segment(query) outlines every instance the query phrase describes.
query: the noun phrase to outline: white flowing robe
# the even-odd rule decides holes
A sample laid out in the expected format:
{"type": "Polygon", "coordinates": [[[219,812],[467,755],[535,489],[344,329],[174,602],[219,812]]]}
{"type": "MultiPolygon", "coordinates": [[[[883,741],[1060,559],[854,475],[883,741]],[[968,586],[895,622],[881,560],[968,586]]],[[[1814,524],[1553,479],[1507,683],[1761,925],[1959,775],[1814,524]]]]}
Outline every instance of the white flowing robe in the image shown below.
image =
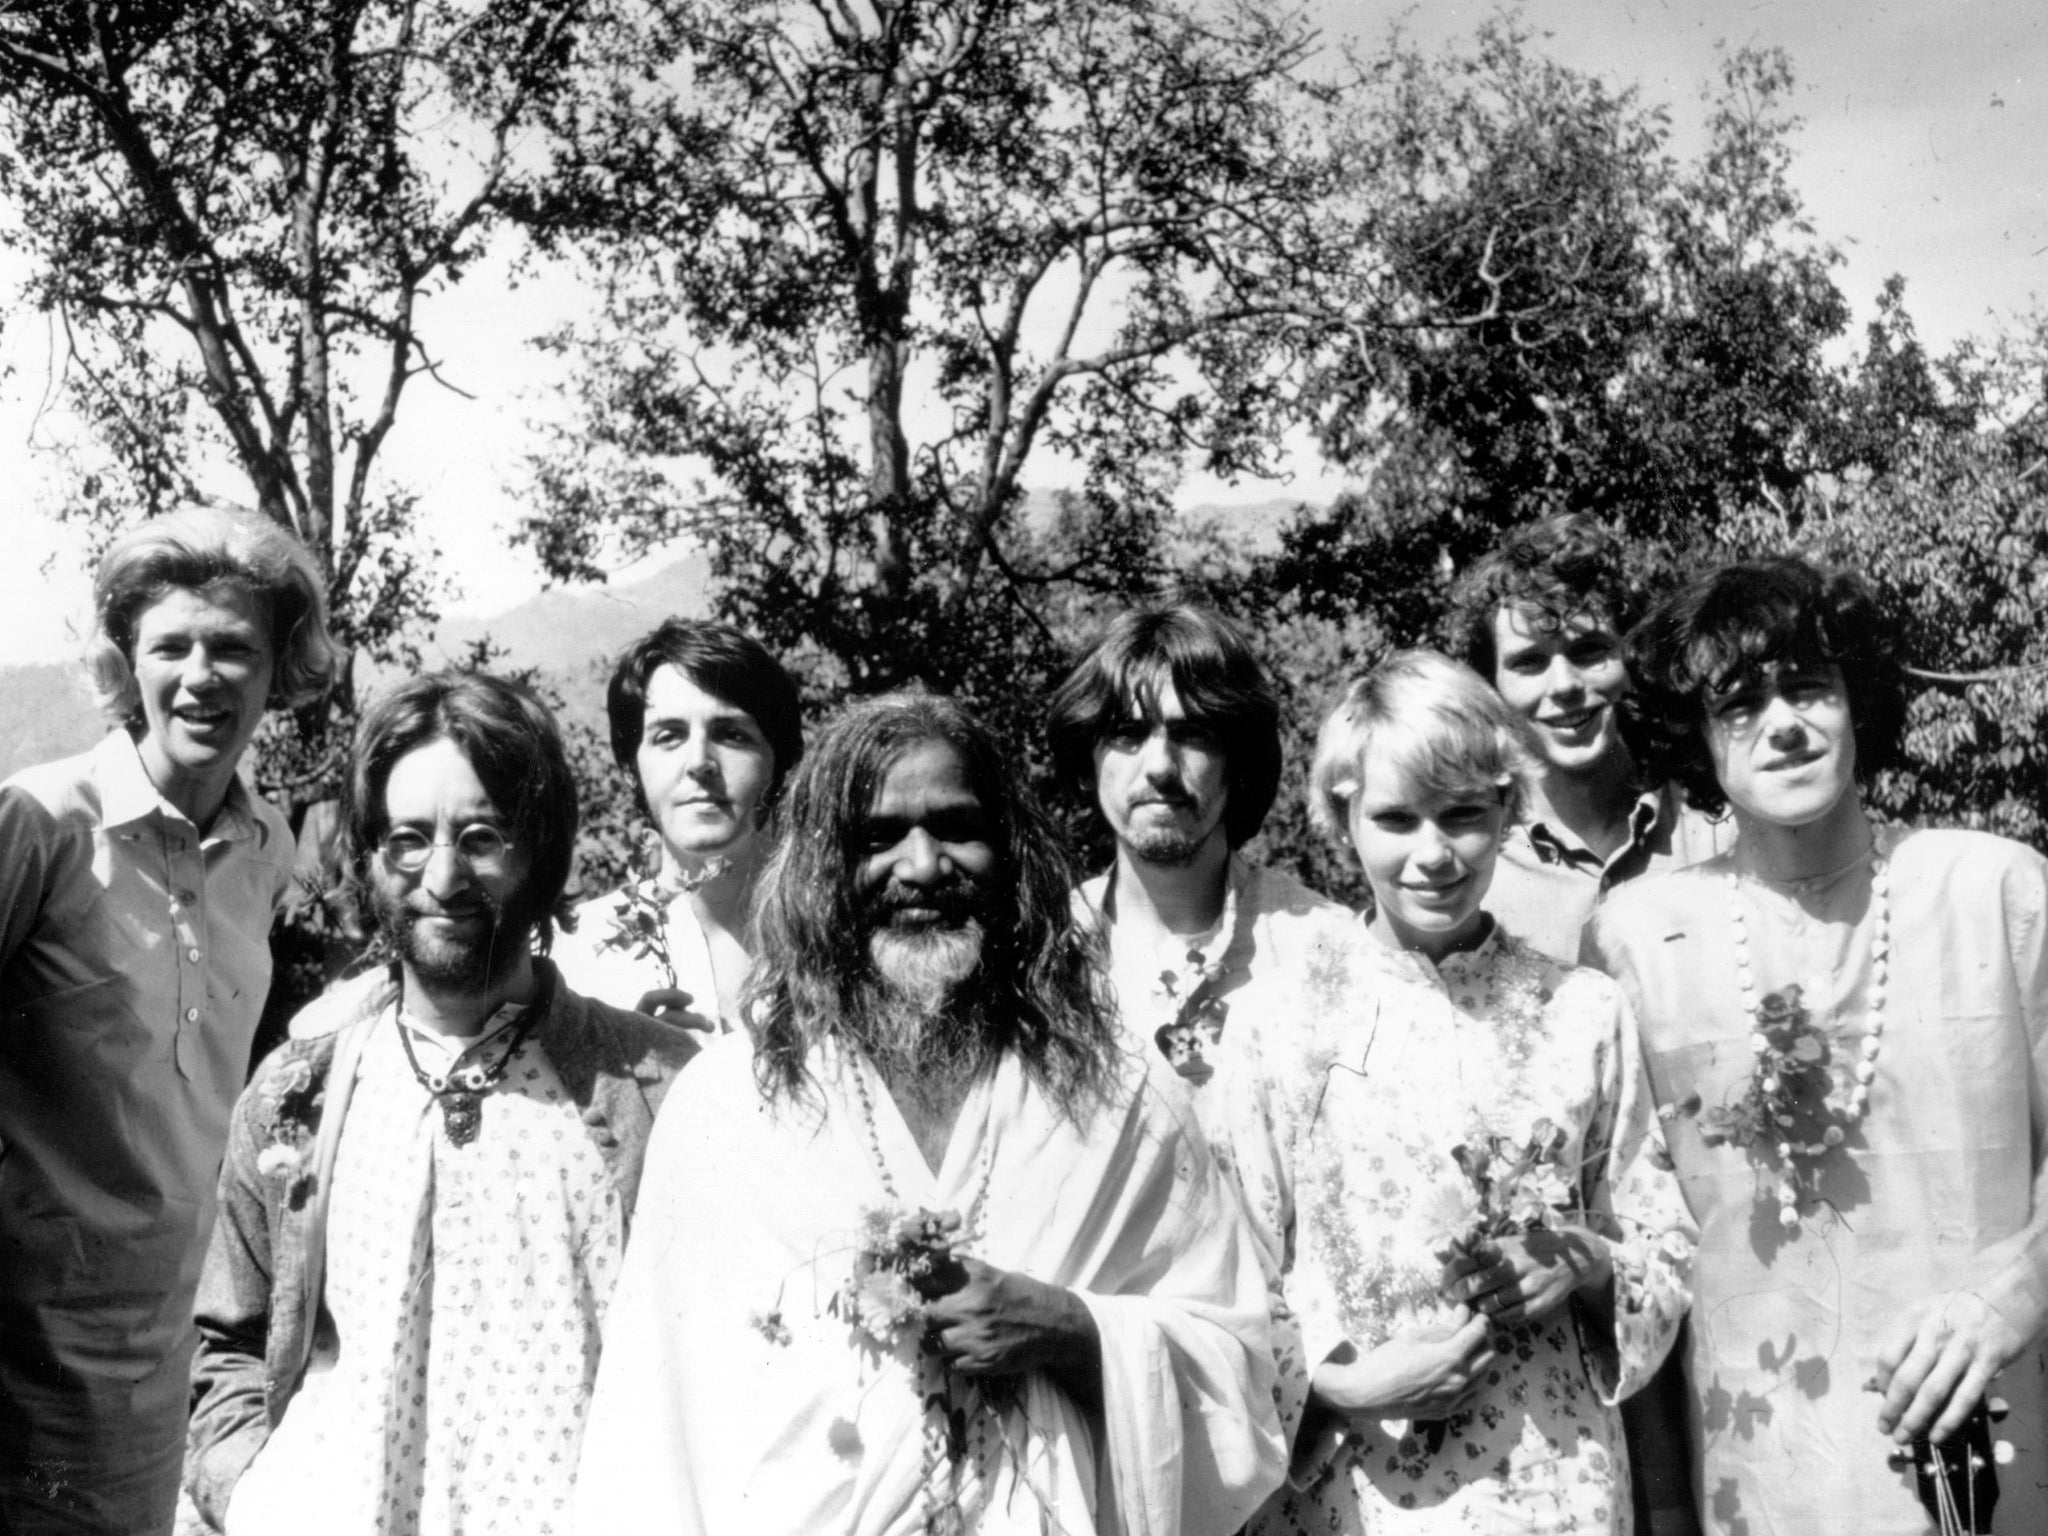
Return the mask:
{"type": "Polygon", "coordinates": [[[875,1160],[878,1146],[904,1207],[959,1211],[975,1236],[966,1250],[990,1264],[1077,1292],[1101,1334],[1102,1406],[1097,1416],[1040,1372],[1024,1375],[984,1438],[995,1450],[960,1502],[966,1530],[1228,1536],[1281,1480],[1287,1455],[1277,1419],[1264,1281],[1254,1246],[1168,1069],[1127,1059],[1113,1100],[1081,1127],[1064,1118],[1011,1057],[971,1089],[939,1173],[932,1176],[889,1095],[872,1087],[873,1136],[845,1056],[828,1046],[811,1057],[816,1086],[801,1103],[763,1101],[744,1036],[712,1046],[679,1081],[654,1130],[631,1243],[612,1306],[578,1482],[578,1530],[762,1536],[901,1536],[925,1527],[925,1431],[913,1341],[885,1354],[866,1347],[828,1304],[850,1277],[862,1210],[888,1202],[875,1160]]]}

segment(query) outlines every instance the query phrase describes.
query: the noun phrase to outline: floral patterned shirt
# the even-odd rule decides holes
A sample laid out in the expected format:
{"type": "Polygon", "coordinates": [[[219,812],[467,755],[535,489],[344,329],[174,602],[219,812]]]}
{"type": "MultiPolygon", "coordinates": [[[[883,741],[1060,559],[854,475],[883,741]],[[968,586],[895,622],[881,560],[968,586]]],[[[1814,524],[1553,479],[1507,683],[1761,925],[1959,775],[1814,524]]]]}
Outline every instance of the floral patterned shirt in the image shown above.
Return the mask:
{"type": "Polygon", "coordinates": [[[1296,1485],[1276,1496],[1252,1527],[1258,1534],[1359,1531],[1624,1531],[1629,1521],[1625,1454],[1614,1404],[1644,1383],[1667,1351],[1686,1306],[1693,1228],[1665,1154],[1627,1006],[1607,977],[1558,964],[1496,931],[1479,949],[1446,957],[1440,966],[1362,935],[1350,1015],[1320,1011],[1281,1054],[1268,1041],[1264,1112],[1273,1123],[1289,1300],[1301,1319],[1308,1361],[1319,1362],[1347,1338],[1366,1351],[1403,1332],[1463,1313],[1440,1299],[1441,1252],[1475,1211],[1451,1152],[1492,1134],[1523,1143],[1542,1119],[1564,1132],[1552,1197],[1608,1242],[1615,1276],[1612,1335],[1576,1306],[1512,1335],[1475,1406],[1450,1418],[1436,1447],[1404,1420],[1348,1427],[1296,1452],[1296,1485]]]}
{"type": "MultiPolygon", "coordinates": [[[[478,1139],[458,1148],[445,1135],[441,1110],[416,1081],[388,1011],[366,1044],[335,1166],[326,1295],[340,1349],[332,1358],[317,1357],[288,1410],[233,1492],[226,1526],[229,1536],[285,1529],[328,1536],[479,1536],[565,1532],[585,1413],[598,1363],[601,1324],[624,1249],[624,1211],[603,1162],[548,1058],[534,1039],[521,1044],[503,1081],[485,1097],[478,1139]]],[[[441,1042],[416,1033],[415,1048],[425,1061],[441,1042]]]]}

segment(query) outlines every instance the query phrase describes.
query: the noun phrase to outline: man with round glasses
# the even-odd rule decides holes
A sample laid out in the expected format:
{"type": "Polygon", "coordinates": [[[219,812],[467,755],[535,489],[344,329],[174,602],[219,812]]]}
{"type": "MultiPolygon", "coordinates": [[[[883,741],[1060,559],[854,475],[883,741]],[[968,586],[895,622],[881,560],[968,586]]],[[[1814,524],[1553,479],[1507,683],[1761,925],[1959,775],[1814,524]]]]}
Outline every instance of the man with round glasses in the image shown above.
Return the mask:
{"type": "Polygon", "coordinates": [[[345,804],[349,884],[374,918],[376,972],[313,1003],[237,1104],[221,1186],[222,1211],[202,1278],[188,1482],[199,1513],[218,1530],[359,1533],[419,1529],[546,1529],[567,1503],[609,1298],[655,1110],[673,1074],[697,1049],[689,1032],[576,996],[546,958],[571,865],[577,791],[554,720],[523,687],[485,675],[446,673],[406,682],[366,712],[357,734],[345,804]]]}

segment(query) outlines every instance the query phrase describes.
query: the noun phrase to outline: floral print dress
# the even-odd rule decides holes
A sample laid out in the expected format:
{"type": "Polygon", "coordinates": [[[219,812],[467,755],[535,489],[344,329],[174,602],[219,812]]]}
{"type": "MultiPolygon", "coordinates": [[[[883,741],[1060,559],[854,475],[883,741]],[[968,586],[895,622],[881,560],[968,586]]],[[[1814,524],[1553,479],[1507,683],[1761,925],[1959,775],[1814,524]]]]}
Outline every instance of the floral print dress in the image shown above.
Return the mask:
{"type": "Polygon", "coordinates": [[[1645,1382],[1667,1351],[1686,1306],[1693,1227],[1665,1152],[1626,1003],[1606,976],[1558,964],[1496,931],[1479,948],[1432,963],[1367,936],[1358,1008],[1346,1019],[1318,1018],[1296,1036],[1292,1064],[1269,1082],[1268,1104],[1291,1189],[1289,1300],[1301,1319],[1309,1362],[1319,1362],[1347,1338],[1364,1353],[1404,1331],[1462,1319],[1466,1309],[1442,1301],[1440,1254],[1478,1212],[1452,1151],[1499,1137],[1523,1146],[1546,1120],[1562,1137],[1555,1168],[1524,1189],[1609,1239],[1613,1253],[1613,1334],[1573,1305],[1495,1341],[1500,1354],[1474,1404],[1436,1427],[1392,1420],[1328,1431],[1319,1444],[1297,1446],[1294,1477],[1251,1527],[1260,1536],[1347,1532],[1625,1532],[1630,1524],[1627,1466],[1615,1404],[1645,1382]]]}

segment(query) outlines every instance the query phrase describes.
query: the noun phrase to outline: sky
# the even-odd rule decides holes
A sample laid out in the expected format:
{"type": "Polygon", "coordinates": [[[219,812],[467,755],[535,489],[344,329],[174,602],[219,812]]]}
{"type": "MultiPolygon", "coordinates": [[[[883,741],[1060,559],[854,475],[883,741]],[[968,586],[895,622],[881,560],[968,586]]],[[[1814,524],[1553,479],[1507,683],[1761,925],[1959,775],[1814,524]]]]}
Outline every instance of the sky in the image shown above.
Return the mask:
{"type": "MultiPolygon", "coordinates": [[[[2048,143],[2048,6],[2025,0],[1524,0],[1518,13],[1549,54],[1671,109],[1674,151],[1687,156],[1701,144],[1701,88],[1715,77],[1721,47],[1782,46],[1797,70],[1796,109],[1804,119],[1790,176],[1819,235],[1843,251],[1837,281],[1860,323],[1872,317],[1879,287],[1894,272],[1907,278],[1906,303],[1931,351],[2002,328],[2048,297],[2048,177],[2040,173],[2040,146],[2048,143]]],[[[437,351],[471,399],[415,384],[386,453],[387,473],[421,493],[441,547],[457,556],[465,612],[486,615],[524,599],[540,586],[537,571],[506,543],[528,422],[544,408],[551,377],[527,338],[576,312],[577,294],[557,284],[513,288],[484,268],[425,313],[437,351]]],[[[0,664],[53,661],[75,655],[89,588],[76,535],[46,517],[53,467],[30,446],[51,431],[44,409],[55,342],[39,316],[0,308],[0,605],[10,642],[0,664]]],[[[1396,19],[1424,46],[1466,37],[1496,6],[1445,2],[1413,7],[1372,0],[1307,0],[1331,47],[1350,37],[1370,49],[1396,19]]],[[[1189,505],[1317,495],[1328,485],[1309,465],[1289,486],[1190,479],[1182,494],[1189,505]]],[[[231,478],[213,489],[246,496],[231,478]]]]}

